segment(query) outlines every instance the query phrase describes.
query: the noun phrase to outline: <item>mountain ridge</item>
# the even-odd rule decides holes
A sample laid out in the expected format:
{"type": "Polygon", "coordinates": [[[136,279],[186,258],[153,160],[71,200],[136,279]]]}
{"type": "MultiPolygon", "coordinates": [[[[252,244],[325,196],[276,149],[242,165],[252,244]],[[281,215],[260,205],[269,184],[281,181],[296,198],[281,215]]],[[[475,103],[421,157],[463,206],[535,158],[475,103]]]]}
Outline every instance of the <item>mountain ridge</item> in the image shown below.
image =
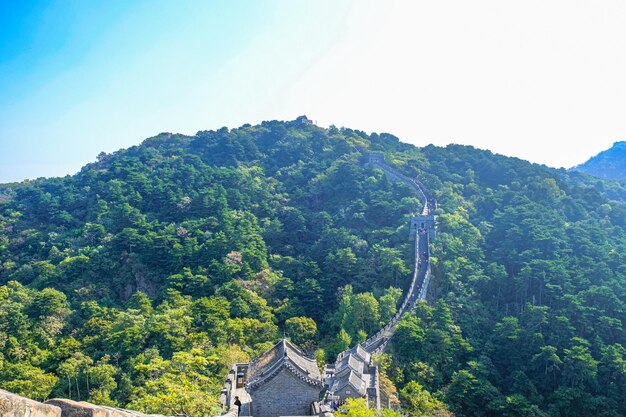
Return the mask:
{"type": "Polygon", "coordinates": [[[559,416],[568,414],[615,415],[626,412],[626,381],[616,370],[626,359],[624,321],[626,294],[626,208],[622,202],[610,200],[602,188],[613,184],[460,145],[414,147],[389,134],[370,134],[346,128],[321,128],[295,120],[199,132],[194,136],[159,134],[137,146],[101,156],[74,176],[10,184],[11,200],[0,202],[0,323],[8,323],[0,329],[0,388],[40,400],[52,394],[167,415],[190,409],[195,416],[214,412],[220,385],[231,363],[252,359],[285,334],[323,361],[376,333],[394,314],[409,282],[412,259],[407,214],[419,203],[409,187],[389,181],[381,170],[360,164],[361,150],[383,153],[388,164],[407,177],[418,177],[437,199],[438,237],[432,244],[432,277],[428,300],[400,322],[381,370],[389,388],[397,385],[403,406],[417,414],[422,408],[411,399],[422,398],[430,408],[470,416],[514,415],[559,416]]]}
{"type": "Polygon", "coordinates": [[[604,179],[617,180],[626,180],[626,141],[617,141],[608,149],[603,151],[592,157],[585,162],[570,169],[572,170],[582,172],[592,176],[604,179]]]}

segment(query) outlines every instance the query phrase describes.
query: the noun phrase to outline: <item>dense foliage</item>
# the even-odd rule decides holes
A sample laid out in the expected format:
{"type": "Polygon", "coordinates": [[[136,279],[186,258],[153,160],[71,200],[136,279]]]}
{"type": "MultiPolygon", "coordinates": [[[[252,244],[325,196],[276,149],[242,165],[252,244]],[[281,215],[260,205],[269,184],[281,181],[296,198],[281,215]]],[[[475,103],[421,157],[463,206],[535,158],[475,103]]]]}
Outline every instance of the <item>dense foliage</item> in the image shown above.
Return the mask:
{"type": "Polygon", "coordinates": [[[413,415],[450,415],[448,408],[459,416],[519,416],[620,415],[626,413],[625,316],[626,207],[580,177],[462,146],[415,148],[390,135],[275,121],[237,129],[200,132],[192,137],[164,133],[128,150],[104,154],[73,177],[40,180],[3,187],[0,193],[0,374],[1,388],[40,399],[57,395],[169,414],[183,410],[200,416],[213,410],[228,364],[257,355],[285,333],[322,362],[377,331],[395,312],[410,278],[412,243],[408,239],[408,217],[419,203],[407,185],[391,183],[381,171],[360,164],[361,151],[384,152],[388,162],[409,175],[419,176],[439,200],[439,237],[433,244],[433,282],[428,305],[422,304],[401,322],[389,354],[377,359],[397,388],[405,411],[413,415]]]}
{"type": "Polygon", "coordinates": [[[324,130],[297,122],[268,122],[258,126],[198,133],[195,137],[165,134],[146,140],[141,146],[102,156],[75,176],[58,179],[44,179],[3,188],[4,202],[0,203],[0,278],[5,285],[0,293],[0,386],[39,399],[54,395],[120,405],[171,414],[183,410],[201,415],[215,403],[228,365],[263,351],[284,333],[323,361],[332,355],[373,333],[392,316],[408,282],[411,249],[406,218],[418,202],[407,186],[391,184],[382,173],[360,165],[355,147],[407,148],[390,135],[371,136],[345,129],[324,130]]]}
{"type": "Polygon", "coordinates": [[[440,198],[439,237],[433,248],[434,287],[431,294],[432,306],[420,305],[415,314],[403,320],[396,338],[394,359],[390,372],[400,385],[416,381],[446,401],[458,416],[617,416],[626,414],[626,334],[624,330],[626,290],[626,206],[618,201],[610,201],[595,188],[578,185],[582,181],[570,181],[569,175],[466,147],[450,146],[445,149],[429,146],[421,150],[427,161],[416,170],[440,198]]]}

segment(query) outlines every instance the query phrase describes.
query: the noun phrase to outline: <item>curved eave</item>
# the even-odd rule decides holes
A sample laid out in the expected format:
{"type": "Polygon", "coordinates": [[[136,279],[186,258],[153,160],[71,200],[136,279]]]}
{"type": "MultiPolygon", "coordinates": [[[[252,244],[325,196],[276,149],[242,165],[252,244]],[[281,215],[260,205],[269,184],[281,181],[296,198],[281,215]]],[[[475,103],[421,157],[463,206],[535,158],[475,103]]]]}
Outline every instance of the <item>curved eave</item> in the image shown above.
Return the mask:
{"type": "Polygon", "coordinates": [[[279,374],[282,369],[286,369],[297,378],[309,385],[321,388],[324,386],[321,380],[314,379],[302,373],[296,365],[287,359],[284,360],[269,373],[258,379],[249,382],[246,386],[247,390],[253,391],[264,385],[274,378],[275,376],[279,374]]]}

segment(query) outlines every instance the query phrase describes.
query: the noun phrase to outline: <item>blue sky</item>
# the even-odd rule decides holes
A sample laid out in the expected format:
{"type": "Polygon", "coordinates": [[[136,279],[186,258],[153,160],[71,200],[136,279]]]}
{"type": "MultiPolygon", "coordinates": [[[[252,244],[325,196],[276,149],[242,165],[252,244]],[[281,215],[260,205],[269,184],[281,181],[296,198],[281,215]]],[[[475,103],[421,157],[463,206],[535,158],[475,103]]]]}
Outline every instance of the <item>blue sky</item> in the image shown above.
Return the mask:
{"type": "Polygon", "coordinates": [[[231,127],[272,117],[273,100],[338,36],[348,4],[329,0],[313,11],[304,1],[297,4],[248,1],[42,1],[28,2],[2,2],[0,13],[0,182],[6,182],[41,176],[56,176],[75,172],[102,151],[109,152],[136,144],[145,138],[163,131],[178,131],[186,133],[227,125],[231,127]],[[318,29],[302,20],[322,20],[323,8],[332,12],[318,29]],[[229,67],[236,62],[242,65],[235,69],[229,67]]]}
{"type": "Polygon", "coordinates": [[[332,124],[370,131],[387,131],[417,145],[463,143],[553,166],[571,166],[626,137],[626,53],[626,6],[624,1],[445,1],[296,0],[254,1],[18,1],[0,1],[0,182],[73,174],[102,151],[109,152],[140,143],[143,139],[165,131],[187,133],[272,119],[292,119],[304,113],[323,126],[332,124]]]}

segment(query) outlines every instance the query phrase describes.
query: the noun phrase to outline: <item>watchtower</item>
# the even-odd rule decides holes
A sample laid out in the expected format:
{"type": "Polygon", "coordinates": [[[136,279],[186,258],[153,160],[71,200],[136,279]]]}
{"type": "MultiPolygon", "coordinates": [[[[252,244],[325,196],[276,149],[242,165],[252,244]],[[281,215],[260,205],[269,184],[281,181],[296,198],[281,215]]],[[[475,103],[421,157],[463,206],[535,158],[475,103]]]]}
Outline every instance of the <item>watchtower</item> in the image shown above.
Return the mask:
{"type": "Polygon", "coordinates": [[[299,416],[310,415],[312,404],[319,401],[320,395],[324,387],[321,374],[315,360],[307,357],[296,347],[284,338],[272,348],[248,366],[247,375],[247,381],[245,387],[251,398],[251,415],[258,417],[299,416]]]}
{"type": "Polygon", "coordinates": [[[305,115],[304,115],[297,117],[295,120],[295,122],[303,125],[313,125],[314,123],[314,121],[310,119],[305,115]]]}
{"type": "Polygon", "coordinates": [[[369,163],[380,164],[384,164],[384,154],[380,153],[367,153],[366,155],[365,153],[366,161],[364,162],[369,163]]]}
{"type": "Polygon", "coordinates": [[[421,215],[413,216],[411,220],[410,229],[410,238],[414,239],[417,233],[422,233],[427,231],[429,234],[429,240],[434,240],[436,237],[436,225],[435,216],[431,214],[427,215],[421,215]]]}

